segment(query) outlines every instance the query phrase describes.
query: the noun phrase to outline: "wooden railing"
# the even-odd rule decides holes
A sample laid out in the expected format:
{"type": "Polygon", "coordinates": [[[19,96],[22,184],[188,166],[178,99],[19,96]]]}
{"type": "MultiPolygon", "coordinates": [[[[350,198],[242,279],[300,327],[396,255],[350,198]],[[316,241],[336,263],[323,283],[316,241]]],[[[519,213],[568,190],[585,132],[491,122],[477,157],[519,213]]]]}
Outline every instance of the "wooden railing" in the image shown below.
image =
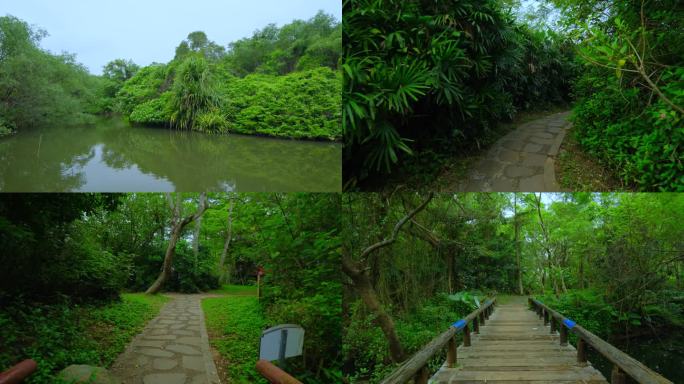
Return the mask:
{"type": "Polygon", "coordinates": [[[484,324],[492,312],[496,299],[493,298],[464,318],[454,323],[444,332],[435,338],[384,379],[380,384],[402,384],[414,379],[416,384],[427,384],[430,374],[427,365],[434,355],[443,349],[448,343],[447,350],[447,362],[448,367],[455,367],[457,359],[457,346],[455,336],[459,331],[463,331],[463,346],[471,346],[471,340],[470,336],[471,330],[470,325],[472,322],[472,331],[479,334],[479,326],[484,324]]]}
{"type": "Polygon", "coordinates": [[[545,326],[550,323],[550,331],[553,335],[558,331],[560,335],[560,345],[568,345],[568,331],[573,332],[577,337],[577,362],[581,365],[587,365],[587,346],[591,347],[613,363],[610,384],[626,384],[626,375],[641,384],[672,384],[672,382],[647,367],[641,363],[577,324],[539,301],[530,297],[529,301],[530,305],[544,321],[545,326]]]}
{"type": "Polygon", "coordinates": [[[33,359],[28,359],[20,362],[12,367],[6,371],[0,373],[0,384],[16,384],[21,383],[34,372],[37,368],[37,364],[33,359]]]}
{"type": "Polygon", "coordinates": [[[301,382],[270,362],[266,360],[260,359],[256,365],[256,370],[265,378],[272,384],[302,384],[301,382]]]}

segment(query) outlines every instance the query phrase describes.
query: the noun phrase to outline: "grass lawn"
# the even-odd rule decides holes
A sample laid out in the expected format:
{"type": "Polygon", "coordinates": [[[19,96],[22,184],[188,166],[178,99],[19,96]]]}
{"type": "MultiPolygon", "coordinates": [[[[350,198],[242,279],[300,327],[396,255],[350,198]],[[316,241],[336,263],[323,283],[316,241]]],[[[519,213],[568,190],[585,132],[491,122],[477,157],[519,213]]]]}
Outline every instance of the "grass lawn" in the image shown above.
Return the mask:
{"type": "Polygon", "coordinates": [[[208,293],[214,294],[238,296],[257,296],[257,290],[256,286],[231,285],[226,284],[221,286],[221,288],[209,291],[208,293]]]}
{"type": "Polygon", "coordinates": [[[24,359],[33,358],[38,364],[38,370],[25,382],[30,383],[52,383],[57,382],[54,376],[58,371],[72,364],[83,364],[108,367],[124,349],[127,344],[145,325],[149,320],[155,317],[168,298],[160,295],[152,296],[141,294],[121,294],[121,300],[99,305],[90,304],[78,305],[68,303],[52,304],[41,304],[18,301],[9,303],[0,312],[0,370],[4,370],[24,359]]]}
{"type": "MultiPolygon", "coordinates": [[[[259,345],[262,330],[266,323],[259,302],[255,296],[244,294],[214,298],[206,298],[202,300],[202,308],[204,312],[206,324],[212,346],[220,355],[217,366],[223,382],[236,383],[268,383],[254,369],[259,356],[259,345]]],[[[234,286],[224,286],[220,291],[235,292],[234,286]]],[[[254,286],[254,295],[256,291],[254,286]]]]}

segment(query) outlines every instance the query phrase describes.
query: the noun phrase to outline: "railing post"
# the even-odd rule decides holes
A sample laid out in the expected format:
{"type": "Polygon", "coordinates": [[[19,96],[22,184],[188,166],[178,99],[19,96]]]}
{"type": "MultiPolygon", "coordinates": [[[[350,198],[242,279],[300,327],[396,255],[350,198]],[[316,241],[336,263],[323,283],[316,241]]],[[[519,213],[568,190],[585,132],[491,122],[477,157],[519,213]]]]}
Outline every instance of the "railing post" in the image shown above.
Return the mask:
{"type": "Polygon", "coordinates": [[[556,319],[552,316],[550,318],[550,332],[551,334],[555,334],[557,329],[556,319]]]}
{"type": "Polygon", "coordinates": [[[549,312],[547,310],[543,309],[542,308],[543,313],[544,323],[545,326],[549,324],[549,312]]]}
{"type": "Polygon", "coordinates": [[[485,326],[485,314],[484,312],[486,311],[484,311],[480,313],[479,316],[480,321],[481,325],[485,326]]]}
{"type": "Polygon", "coordinates": [[[463,329],[463,337],[464,341],[463,343],[465,347],[467,347],[471,346],[470,329],[468,324],[466,324],[463,329]]]}
{"type": "Polygon", "coordinates": [[[587,344],[585,340],[581,337],[578,337],[577,346],[577,359],[578,365],[582,366],[586,366],[587,364],[587,344]]]}
{"type": "Polygon", "coordinates": [[[447,350],[447,364],[448,368],[453,368],[456,366],[457,360],[457,346],[456,339],[455,335],[449,339],[447,350]]]}
{"type": "Polygon", "coordinates": [[[626,382],[626,376],[624,372],[616,365],[614,365],[612,370],[610,383],[613,384],[625,384],[626,382]]]}
{"type": "Polygon", "coordinates": [[[567,346],[568,333],[568,329],[563,325],[561,323],[560,328],[560,345],[563,346],[567,346]]]}
{"type": "Polygon", "coordinates": [[[426,384],[428,383],[429,375],[428,367],[427,366],[423,366],[416,374],[414,379],[415,383],[416,384],[426,384]]]}
{"type": "Polygon", "coordinates": [[[479,321],[478,317],[475,317],[473,320],[473,329],[474,333],[479,334],[479,321]]]}

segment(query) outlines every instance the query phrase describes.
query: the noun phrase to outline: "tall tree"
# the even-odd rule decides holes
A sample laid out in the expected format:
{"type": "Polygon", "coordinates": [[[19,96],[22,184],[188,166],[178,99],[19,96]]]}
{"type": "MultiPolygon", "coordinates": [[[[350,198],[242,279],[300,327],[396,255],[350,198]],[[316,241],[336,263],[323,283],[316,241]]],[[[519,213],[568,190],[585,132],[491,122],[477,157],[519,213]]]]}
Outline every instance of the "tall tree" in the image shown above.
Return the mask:
{"type": "Polygon", "coordinates": [[[180,193],[176,193],[174,201],[170,193],[166,195],[172,212],[171,233],[161,270],[159,277],[155,281],[146,291],[147,294],[154,294],[158,292],[169,277],[171,273],[173,265],[173,259],[175,255],[176,245],[181,236],[183,231],[186,226],[201,217],[208,207],[206,197],[206,193],[202,192],[200,196],[200,201],[196,212],[181,219],[182,211],[182,199],[180,193]]]}
{"type": "Polygon", "coordinates": [[[227,256],[230,244],[232,240],[233,209],[234,209],[235,200],[233,196],[229,196],[229,203],[227,223],[227,230],[226,237],[220,259],[219,266],[219,283],[225,283],[230,276],[229,272],[225,271],[225,260],[227,256]]]}
{"type": "Polygon", "coordinates": [[[375,290],[369,274],[368,261],[368,257],[374,252],[395,242],[398,234],[402,227],[408,222],[418,213],[424,209],[434,196],[431,192],[422,203],[397,222],[392,231],[390,236],[381,241],[369,246],[362,251],[357,261],[353,260],[350,254],[343,252],[342,259],[342,268],[345,274],[352,280],[354,288],[370,311],[376,316],[379,325],[388,341],[391,359],[395,362],[402,362],[405,358],[404,350],[398,337],[392,317],[386,311],[381,303],[375,290]]]}

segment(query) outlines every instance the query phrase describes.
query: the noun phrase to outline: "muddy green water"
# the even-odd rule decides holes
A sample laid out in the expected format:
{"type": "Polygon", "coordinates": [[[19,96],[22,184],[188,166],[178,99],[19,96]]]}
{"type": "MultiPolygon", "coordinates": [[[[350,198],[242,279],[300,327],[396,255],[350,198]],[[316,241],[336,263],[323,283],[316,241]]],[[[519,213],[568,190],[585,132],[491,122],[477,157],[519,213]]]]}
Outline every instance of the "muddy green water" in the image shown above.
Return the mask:
{"type": "Polygon", "coordinates": [[[336,192],[341,190],[341,144],[297,141],[235,135],[221,136],[161,129],[131,127],[119,119],[106,119],[94,125],[70,127],[55,126],[21,132],[12,137],[0,139],[0,191],[32,192],[69,191],[118,192],[125,191],[293,191],[336,192]]]}
{"type": "MultiPolygon", "coordinates": [[[[684,384],[684,335],[677,333],[671,333],[644,337],[635,338],[618,342],[612,342],[614,346],[636,359],[655,371],[659,373],[676,384],[684,384]]],[[[590,349],[588,357],[592,364],[603,373],[606,378],[610,379],[612,367],[612,363],[603,357],[598,353],[590,349]]]]}

